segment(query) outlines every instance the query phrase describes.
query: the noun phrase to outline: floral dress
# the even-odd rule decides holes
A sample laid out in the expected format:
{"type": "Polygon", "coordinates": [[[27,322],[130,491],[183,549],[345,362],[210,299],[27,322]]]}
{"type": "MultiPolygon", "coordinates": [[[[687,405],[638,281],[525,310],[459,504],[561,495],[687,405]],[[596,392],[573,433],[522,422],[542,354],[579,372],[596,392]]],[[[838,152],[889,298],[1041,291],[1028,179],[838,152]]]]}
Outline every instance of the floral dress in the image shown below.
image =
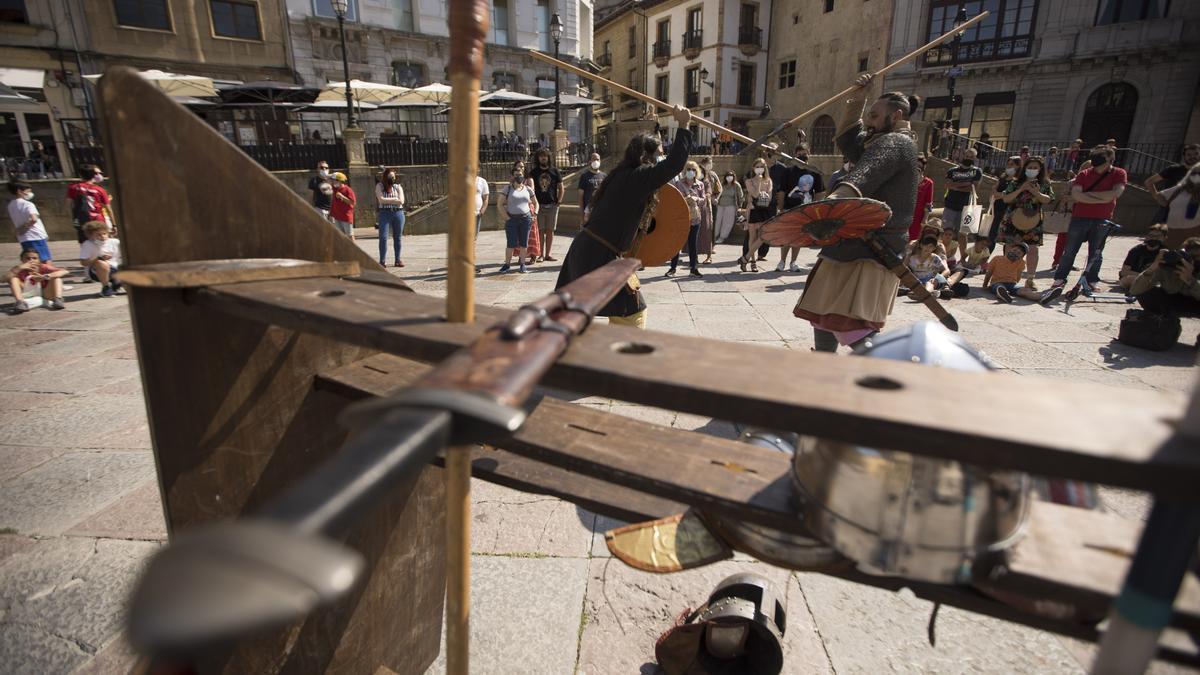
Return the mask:
{"type": "MultiPolygon", "coordinates": [[[[1032,246],[1041,246],[1044,238],[1043,227],[1043,205],[1036,200],[1026,192],[1021,194],[1017,199],[1008,205],[1001,228],[1000,236],[1003,240],[1011,242],[1021,241],[1032,246]],[[1036,216],[1037,224],[1029,230],[1022,230],[1013,224],[1012,216],[1015,211],[1021,211],[1027,215],[1036,216]]],[[[1004,190],[1004,194],[1010,194],[1021,189],[1024,184],[1013,180],[1004,190]]],[[[1050,197],[1053,202],[1054,195],[1051,185],[1047,182],[1040,185],[1041,193],[1050,197]]]]}

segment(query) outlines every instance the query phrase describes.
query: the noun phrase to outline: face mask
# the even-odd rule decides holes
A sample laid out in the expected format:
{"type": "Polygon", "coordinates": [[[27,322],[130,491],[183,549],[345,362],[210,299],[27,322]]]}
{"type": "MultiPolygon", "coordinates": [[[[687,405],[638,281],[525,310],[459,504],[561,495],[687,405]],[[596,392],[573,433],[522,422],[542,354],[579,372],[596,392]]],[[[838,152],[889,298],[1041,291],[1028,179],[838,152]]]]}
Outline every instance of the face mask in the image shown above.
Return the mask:
{"type": "Polygon", "coordinates": [[[848,162],[847,162],[842,165],[843,170],[845,171],[849,171],[851,167],[850,163],[848,162]]]}
{"type": "Polygon", "coordinates": [[[328,168],[321,168],[318,173],[322,176],[326,176],[330,175],[328,168]]]}
{"type": "Polygon", "coordinates": [[[1195,184],[1200,184],[1200,173],[1194,173],[1189,175],[1188,179],[1190,183],[1195,184]]]}
{"type": "Polygon", "coordinates": [[[1022,257],[1019,253],[1014,252],[1006,254],[1007,259],[1011,261],[1016,261],[1022,257]]]}
{"type": "Polygon", "coordinates": [[[655,158],[655,164],[663,162],[666,158],[665,155],[660,155],[655,158]]]}
{"type": "Polygon", "coordinates": [[[691,180],[695,179],[696,175],[695,171],[690,170],[686,172],[685,173],[685,177],[690,180],[691,180]]]}
{"type": "Polygon", "coordinates": [[[105,177],[102,175],[98,175],[94,177],[93,181],[97,184],[102,183],[105,181],[105,177]]]}
{"type": "Polygon", "coordinates": [[[734,182],[735,178],[734,176],[726,176],[724,181],[728,184],[732,184],[734,182]]]}
{"type": "Polygon", "coordinates": [[[966,167],[969,167],[973,165],[974,161],[973,159],[963,159],[962,161],[962,165],[966,167]]]}
{"type": "Polygon", "coordinates": [[[1097,153],[1090,156],[1090,161],[1094,167],[1098,167],[1104,165],[1107,161],[1107,157],[1105,154],[1101,154],[1097,153]]]}
{"type": "Polygon", "coordinates": [[[22,196],[22,198],[28,201],[33,201],[34,197],[34,193],[33,191],[29,191],[22,196]]]}
{"type": "Polygon", "coordinates": [[[521,174],[514,174],[512,177],[512,181],[515,183],[520,183],[523,179],[523,175],[521,174]]]}
{"type": "Polygon", "coordinates": [[[1016,173],[1016,168],[1014,167],[1008,167],[1005,171],[1006,175],[1011,177],[1012,175],[1013,177],[1016,173]]]}
{"type": "Polygon", "coordinates": [[[1035,179],[1040,175],[1040,170],[1036,169],[1027,169],[1025,172],[1026,177],[1031,180],[1035,179]]]}
{"type": "Polygon", "coordinates": [[[755,167],[754,169],[754,173],[758,176],[762,176],[765,172],[765,168],[761,167],[755,167]]]}
{"type": "Polygon", "coordinates": [[[1157,249],[1164,243],[1160,240],[1148,240],[1144,243],[1147,248],[1152,250],[1157,249]]]}
{"type": "Polygon", "coordinates": [[[589,165],[592,170],[595,171],[599,170],[601,162],[597,161],[591,161],[589,165]]]}

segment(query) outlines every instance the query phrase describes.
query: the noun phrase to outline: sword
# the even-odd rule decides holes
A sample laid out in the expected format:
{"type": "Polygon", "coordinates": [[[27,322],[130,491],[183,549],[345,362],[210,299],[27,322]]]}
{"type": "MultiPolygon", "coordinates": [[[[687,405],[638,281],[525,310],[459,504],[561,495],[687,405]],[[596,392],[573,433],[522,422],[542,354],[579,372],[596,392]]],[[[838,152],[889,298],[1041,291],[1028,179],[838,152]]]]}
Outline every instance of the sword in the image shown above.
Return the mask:
{"type": "Polygon", "coordinates": [[[938,319],[945,327],[953,331],[958,332],[958,324],[956,320],[924,286],[904,263],[902,258],[882,242],[877,239],[873,233],[868,233],[863,239],[870,248],[879,262],[895,274],[910,290],[909,295],[923,303],[938,319]]]}

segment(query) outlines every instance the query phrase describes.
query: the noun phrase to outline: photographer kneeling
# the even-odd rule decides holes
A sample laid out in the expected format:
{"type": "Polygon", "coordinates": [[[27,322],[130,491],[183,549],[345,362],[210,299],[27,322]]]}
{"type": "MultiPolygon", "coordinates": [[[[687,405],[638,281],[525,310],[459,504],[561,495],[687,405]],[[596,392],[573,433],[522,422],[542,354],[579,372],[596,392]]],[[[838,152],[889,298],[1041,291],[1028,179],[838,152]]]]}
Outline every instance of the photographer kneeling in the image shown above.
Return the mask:
{"type": "Polygon", "coordinates": [[[1199,317],[1200,313],[1200,283],[1197,276],[1200,271],[1200,237],[1192,237],[1183,242],[1183,251],[1165,249],[1159,252],[1155,259],[1132,283],[1129,292],[1148,313],[1158,315],[1199,317]]]}

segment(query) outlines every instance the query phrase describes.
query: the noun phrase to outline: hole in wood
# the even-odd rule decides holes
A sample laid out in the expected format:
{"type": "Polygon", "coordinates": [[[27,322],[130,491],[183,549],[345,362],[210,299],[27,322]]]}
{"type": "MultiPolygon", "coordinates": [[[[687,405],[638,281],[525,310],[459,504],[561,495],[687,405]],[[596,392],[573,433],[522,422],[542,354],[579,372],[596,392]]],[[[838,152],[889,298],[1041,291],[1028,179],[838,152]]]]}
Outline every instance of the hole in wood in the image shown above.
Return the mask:
{"type": "Polygon", "coordinates": [[[345,295],[346,292],[344,290],[332,289],[317,292],[316,295],[319,297],[337,297],[345,295]]]}
{"type": "Polygon", "coordinates": [[[865,388],[881,390],[898,390],[903,388],[903,384],[899,382],[889,378],[881,376],[867,376],[857,380],[856,384],[865,388]]]}
{"type": "Polygon", "coordinates": [[[651,353],[655,350],[654,346],[648,344],[631,342],[621,342],[613,345],[612,348],[616,353],[642,355],[651,353]]]}

